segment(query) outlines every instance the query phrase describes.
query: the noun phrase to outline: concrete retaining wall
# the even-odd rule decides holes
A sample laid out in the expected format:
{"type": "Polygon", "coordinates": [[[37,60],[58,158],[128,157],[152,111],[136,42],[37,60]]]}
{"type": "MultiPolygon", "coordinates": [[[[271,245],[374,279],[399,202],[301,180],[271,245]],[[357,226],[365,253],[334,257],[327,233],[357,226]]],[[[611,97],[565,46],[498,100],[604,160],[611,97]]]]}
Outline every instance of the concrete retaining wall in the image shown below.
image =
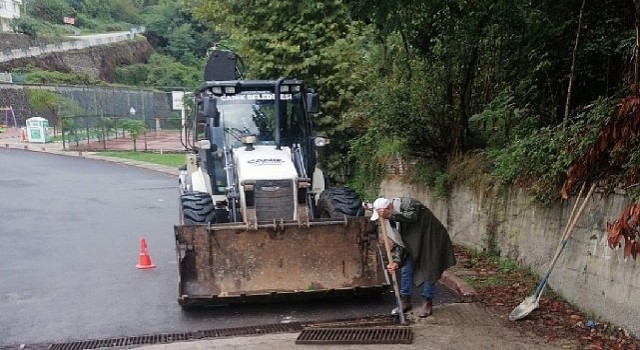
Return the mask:
{"type": "MultiPolygon", "coordinates": [[[[542,276],[548,267],[559,243],[565,226],[575,202],[575,198],[551,208],[543,208],[531,204],[528,195],[519,190],[514,190],[494,196],[479,194],[464,186],[454,188],[447,199],[437,199],[429,189],[416,185],[387,180],[381,184],[381,194],[388,196],[411,196],[427,204],[447,227],[454,242],[473,248],[486,249],[491,246],[500,251],[501,257],[511,259],[530,267],[542,276]]],[[[571,241],[567,244],[550,277],[548,286],[582,310],[624,328],[636,336],[640,336],[640,260],[624,259],[622,251],[610,249],[607,244],[606,224],[615,220],[629,201],[624,193],[605,194],[596,190],[575,227],[571,241]]]]}
{"type": "Polygon", "coordinates": [[[144,27],[139,27],[135,28],[131,28],[128,33],[124,33],[114,34],[110,36],[98,37],[88,39],[78,40],[79,37],[72,37],[72,40],[55,44],[49,44],[42,46],[36,46],[20,49],[14,49],[10,51],[0,51],[0,62],[3,62],[21,58],[32,57],[48,53],[76,50],[113,43],[136,39],[136,35],[144,33],[147,29],[144,27]]]}

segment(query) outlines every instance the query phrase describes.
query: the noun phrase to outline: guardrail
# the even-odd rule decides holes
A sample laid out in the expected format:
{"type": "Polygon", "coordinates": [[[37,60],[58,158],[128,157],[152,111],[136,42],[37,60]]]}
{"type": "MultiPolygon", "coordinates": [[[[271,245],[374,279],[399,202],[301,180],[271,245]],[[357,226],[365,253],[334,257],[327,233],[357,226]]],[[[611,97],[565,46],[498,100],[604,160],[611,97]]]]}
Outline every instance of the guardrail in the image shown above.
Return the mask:
{"type": "Polygon", "coordinates": [[[56,44],[50,44],[43,46],[31,47],[24,49],[15,49],[8,51],[4,51],[0,52],[0,62],[4,62],[20,58],[31,57],[54,52],[61,52],[80,49],[123,41],[132,40],[139,34],[144,33],[146,29],[145,27],[139,27],[135,28],[131,28],[129,32],[108,36],[86,39],[80,37],[74,38],[72,40],[56,44]]]}

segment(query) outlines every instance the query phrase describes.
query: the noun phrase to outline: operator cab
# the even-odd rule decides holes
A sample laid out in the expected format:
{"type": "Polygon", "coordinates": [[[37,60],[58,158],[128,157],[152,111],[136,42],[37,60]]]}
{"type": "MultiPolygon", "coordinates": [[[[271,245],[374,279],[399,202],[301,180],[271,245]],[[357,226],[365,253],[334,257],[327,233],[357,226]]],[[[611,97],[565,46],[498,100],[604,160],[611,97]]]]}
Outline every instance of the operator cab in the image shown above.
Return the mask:
{"type": "Polygon", "coordinates": [[[311,112],[318,111],[318,98],[316,93],[304,91],[301,80],[279,80],[273,81],[217,81],[205,82],[196,93],[196,111],[197,121],[193,145],[196,150],[207,150],[199,153],[199,161],[213,166],[204,166],[209,175],[212,195],[222,195],[227,194],[229,183],[225,170],[228,159],[235,149],[245,146],[246,136],[252,136],[251,147],[268,146],[277,149],[283,149],[292,154],[300,178],[306,178],[314,171],[316,164],[316,139],[312,133],[311,112]],[[280,92],[278,97],[274,92],[277,88],[280,92]]]}

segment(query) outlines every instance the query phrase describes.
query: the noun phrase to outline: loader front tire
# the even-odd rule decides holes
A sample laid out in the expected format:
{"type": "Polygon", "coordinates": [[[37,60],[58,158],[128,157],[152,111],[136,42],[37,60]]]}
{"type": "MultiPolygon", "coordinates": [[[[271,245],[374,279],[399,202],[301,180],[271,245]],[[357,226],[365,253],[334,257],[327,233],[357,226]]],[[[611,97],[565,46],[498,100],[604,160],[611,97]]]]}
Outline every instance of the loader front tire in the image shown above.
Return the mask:
{"type": "Polygon", "coordinates": [[[350,188],[340,187],[334,187],[324,190],[319,196],[316,208],[316,217],[321,218],[342,218],[345,216],[364,216],[364,211],[362,201],[356,192],[350,188]]]}
{"type": "Polygon", "coordinates": [[[215,207],[211,197],[208,193],[202,192],[185,192],[181,197],[181,210],[183,222],[185,224],[199,224],[216,223],[216,216],[215,207]]]}

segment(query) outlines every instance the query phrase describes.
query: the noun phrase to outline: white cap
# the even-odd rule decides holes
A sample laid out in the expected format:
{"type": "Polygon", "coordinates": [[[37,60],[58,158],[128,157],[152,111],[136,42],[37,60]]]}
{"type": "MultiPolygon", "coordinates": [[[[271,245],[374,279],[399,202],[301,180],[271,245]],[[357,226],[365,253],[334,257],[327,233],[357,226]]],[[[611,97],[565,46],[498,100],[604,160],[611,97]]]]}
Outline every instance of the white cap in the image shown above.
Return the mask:
{"type": "Polygon", "coordinates": [[[375,221],[378,220],[379,216],[377,210],[380,209],[387,208],[391,202],[390,201],[389,199],[382,197],[380,197],[375,200],[373,204],[373,213],[371,217],[371,221],[375,221]]]}

